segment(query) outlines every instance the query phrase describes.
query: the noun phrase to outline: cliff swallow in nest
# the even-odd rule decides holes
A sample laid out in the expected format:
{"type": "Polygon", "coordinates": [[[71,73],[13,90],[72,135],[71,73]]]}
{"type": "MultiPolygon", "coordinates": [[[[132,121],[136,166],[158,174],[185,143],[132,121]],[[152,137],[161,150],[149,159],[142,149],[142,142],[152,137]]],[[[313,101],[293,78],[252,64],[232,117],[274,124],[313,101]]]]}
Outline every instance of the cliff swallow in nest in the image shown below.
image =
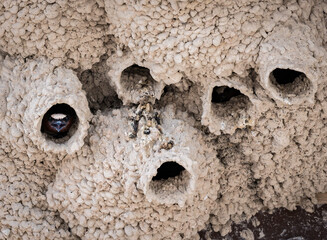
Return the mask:
{"type": "Polygon", "coordinates": [[[68,133],[72,125],[75,123],[76,119],[76,114],[74,110],[72,108],[65,104],[59,104],[54,106],[43,116],[41,131],[55,138],[60,138],[65,137],[68,133]]]}

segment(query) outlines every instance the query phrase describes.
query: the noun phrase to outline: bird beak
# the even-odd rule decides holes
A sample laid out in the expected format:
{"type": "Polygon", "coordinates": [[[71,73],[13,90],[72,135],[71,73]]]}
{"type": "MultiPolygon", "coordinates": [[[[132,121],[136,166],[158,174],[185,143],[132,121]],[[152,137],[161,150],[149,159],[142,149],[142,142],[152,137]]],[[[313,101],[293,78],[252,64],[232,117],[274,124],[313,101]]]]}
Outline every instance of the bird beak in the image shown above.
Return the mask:
{"type": "Polygon", "coordinates": [[[61,121],[54,121],[51,125],[55,128],[58,133],[66,126],[66,123],[60,120],[61,121]]]}

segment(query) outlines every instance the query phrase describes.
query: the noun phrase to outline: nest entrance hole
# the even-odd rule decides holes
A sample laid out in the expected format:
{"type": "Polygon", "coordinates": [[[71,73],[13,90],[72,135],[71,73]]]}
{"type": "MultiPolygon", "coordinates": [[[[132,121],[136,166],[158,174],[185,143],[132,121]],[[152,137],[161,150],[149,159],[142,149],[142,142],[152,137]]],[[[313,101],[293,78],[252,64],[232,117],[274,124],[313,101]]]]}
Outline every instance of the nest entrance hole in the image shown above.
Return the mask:
{"type": "Polygon", "coordinates": [[[225,103],[231,100],[233,98],[242,95],[242,94],[239,90],[225,86],[218,86],[220,87],[215,86],[212,92],[212,100],[210,100],[214,103],[225,103]]]}
{"type": "Polygon", "coordinates": [[[244,111],[247,111],[252,104],[248,96],[244,95],[240,90],[230,87],[226,86],[215,86],[212,91],[211,106],[211,110],[215,117],[221,118],[230,121],[235,121],[239,118],[239,114],[244,111]],[[228,119],[231,118],[233,119],[228,119]]]}
{"type": "Polygon", "coordinates": [[[122,85],[126,92],[130,94],[133,102],[143,102],[150,101],[154,97],[156,89],[159,83],[152,77],[148,68],[133,64],[122,71],[120,80],[122,85]]]}
{"type": "Polygon", "coordinates": [[[276,68],[272,73],[277,83],[281,85],[292,83],[294,82],[296,78],[302,75],[306,75],[302,73],[291,69],[284,69],[276,68]]]}
{"type": "Polygon", "coordinates": [[[51,140],[57,143],[63,143],[67,141],[70,137],[74,135],[78,127],[78,123],[79,121],[76,113],[74,109],[67,104],[62,103],[60,104],[55,104],[44,114],[41,125],[41,131],[45,136],[46,138],[51,140]]]}
{"type": "Polygon", "coordinates": [[[134,64],[124,70],[123,71],[121,75],[121,80],[123,85],[127,88],[133,88],[131,87],[141,88],[146,87],[155,83],[155,81],[152,77],[149,69],[135,64],[134,64]]]}
{"type": "Polygon", "coordinates": [[[152,181],[162,180],[166,180],[169,178],[173,178],[180,175],[184,170],[185,172],[185,168],[175,162],[165,162],[159,167],[157,171],[157,175],[152,178],[152,181]]]}
{"type": "Polygon", "coordinates": [[[276,68],[270,73],[269,77],[270,81],[272,84],[277,90],[278,91],[284,95],[294,95],[294,96],[302,94],[308,91],[311,85],[311,82],[305,73],[287,68],[288,69],[276,68]]]}
{"type": "Polygon", "coordinates": [[[191,176],[189,172],[185,168],[179,164],[173,161],[163,163],[157,170],[157,173],[150,182],[149,187],[150,189],[155,195],[159,200],[165,202],[164,198],[165,199],[171,199],[168,201],[178,202],[178,196],[182,195],[188,190],[190,183],[191,176]]]}
{"type": "Polygon", "coordinates": [[[136,64],[134,64],[128,67],[124,70],[123,69],[122,75],[126,74],[127,75],[131,75],[136,74],[146,76],[151,76],[150,74],[150,70],[148,68],[140,66],[136,64]]]}

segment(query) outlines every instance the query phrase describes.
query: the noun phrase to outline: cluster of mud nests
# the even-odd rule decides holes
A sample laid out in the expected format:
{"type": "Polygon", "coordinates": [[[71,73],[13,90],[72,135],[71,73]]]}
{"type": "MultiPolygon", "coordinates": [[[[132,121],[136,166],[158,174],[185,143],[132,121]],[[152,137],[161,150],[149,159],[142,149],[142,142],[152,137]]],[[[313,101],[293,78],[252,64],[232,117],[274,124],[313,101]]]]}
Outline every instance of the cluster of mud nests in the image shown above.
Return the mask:
{"type": "Polygon", "coordinates": [[[321,198],[327,191],[327,40],[327,2],[319,0],[191,0],[60,0],[0,0],[0,239],[118,239],[135,240],[168,239],[181,240],[200,239],[326,239],[326,206],[319,206],[321,198]]]}

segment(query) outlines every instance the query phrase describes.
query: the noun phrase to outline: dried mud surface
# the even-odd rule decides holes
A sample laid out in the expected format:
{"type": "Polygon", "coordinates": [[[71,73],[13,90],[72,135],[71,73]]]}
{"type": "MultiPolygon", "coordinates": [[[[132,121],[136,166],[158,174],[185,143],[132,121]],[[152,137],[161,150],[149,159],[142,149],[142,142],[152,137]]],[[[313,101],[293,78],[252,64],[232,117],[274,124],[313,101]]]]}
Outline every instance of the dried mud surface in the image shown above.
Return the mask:
{"type": "MultiPolygon", "coordinates": [[[[284,208],[291,211],[300,207],[308,212],[313,212],[317,203],[316,193],[327,192],[327,127],[327,97],[326,44],[327,2],[316,0],[260,1],[256,0],[222,1],[131,0],[21,1],[0,1],[0,239],[201,239],[204,228],[226,237],[240,223],[245,222],[258,213],[257,218],[264,225],[259,212],[284,208]],[[76,111],[76,122],[63,138],[54,137],[43,131],[44,117],[52,106],[65,103],[76,111]]],[[[239,236],[246,239],[257,236],[257,231],[242,229],[239,236]]],[[[311,215],[300,210],[309,220],[311,215]]]]}

